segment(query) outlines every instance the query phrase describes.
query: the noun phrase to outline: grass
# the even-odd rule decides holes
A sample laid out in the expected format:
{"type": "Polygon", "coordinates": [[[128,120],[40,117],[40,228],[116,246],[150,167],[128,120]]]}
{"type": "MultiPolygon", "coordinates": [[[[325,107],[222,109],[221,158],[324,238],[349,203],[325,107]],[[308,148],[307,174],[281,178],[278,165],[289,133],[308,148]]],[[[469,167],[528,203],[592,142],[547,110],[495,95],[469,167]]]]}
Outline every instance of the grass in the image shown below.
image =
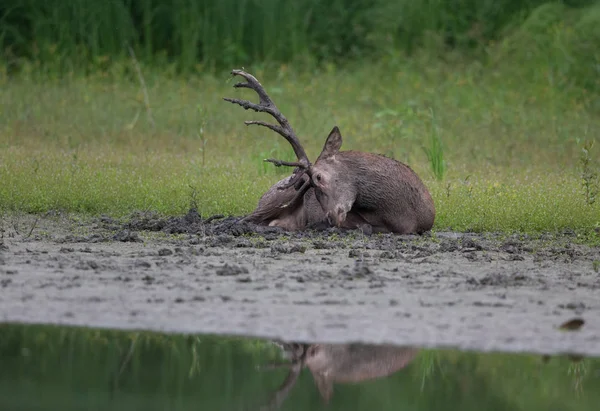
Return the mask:
{"type": "Polygon", "coordinates": [[[432,125],[430,135],[430,142],[429,147],[425,147],[425,151],[432,171],[437,180],[443,180],[446,169],[446,163],[444,159],[444,152],[441,138],[435,119],[433,110],[431,114],[432,120],[432,125]]]}
{"type": "MultiPolygon", "coordinates": [[[[3,338],[0,342],[0,356],[5,366],[0,369],[0,387],[3,391],[0,402],[5,408],[70,409],[92,408],[117,409],[191,409],[201,404],[210,409],[247,409],[249,404],[260,402],[284,380],[286,371],[258,372],[256,366],[279,360],[280,353],[276,347],[263,340],[207,335],[169,335],[147,332],[131,332],[73,327],[2,324],[0,328],[3,338]]],[[[399,399],[406,409],[433,410],[442,409],[473,410],[488,409],[544,410],[553,407],[568,410],[593,410],[598,398],[597,358],[585,358],[577,364],[559,356],[544,364],[539,355],[508,353],[479,353],[446,349],[442,350],[422,350],[408,367],[386,378],[354,384],[336,384],[330,409],[368,408],[398,409],[399,399]]],[[[284,405],[285,409],[325,409],[308,370],[304,370],[284,405]]]]}
{"type": "MultiPolygon", "coordinates": [[[[591,107],[597,96],[555,86],[542,80],[518,82],[500,69],[456,58],[451,64],[419,54],[409,60],[399,53],[375,62],[297,72],[284,64],[272,70],[251,66],[245,68],[258,77],[298,133],[310,157],[315,160],[331,127],[338,124],[345,140],[342,148],[382,153],[407,163],[419,173],[432,192],[437,210],[435,230],[514,231],[558,231],[569,228],[593,234],[600,221],[600,202],[589,199],[598,177],[598,144],[592,145],[600,120],[591,107]]],[[[194,202],[203,216],[220,213],[237,215],[252,211],[264,190],[291,171],[261,162],[267,156],[294,158],[291,150],[282,138],[267,129],[243,126],[243,120],[268,118],[222,101],[222,96],[256,98],[249,90],[234,90],[227,71],[182,78],[142,65],[153,121],[148,118],[145,99],[136,74],[123,63],[87,76],[70,75],[56,80],[33,72],[12,78],[0,78],[0,181],[0,209],[39,213],[55,209],[78,213],[124,215],[136,210],[152,210],[168,214],[184,213],[194,202]]]]}
{"type": "MultiPolygon", "coordinates": [[[[462,50],[477,50],[477,43],[498,39],[507,24],[519,24],[546,4],[548,0],[500,0],[484,2],[471,0],[431,0],[416,2],[409,0],[296,0],[293,4],[280,0],[263,0],[259,2],[246,0],[110,0],[100,3],[93,0],[46,0],[42,5],[36,0],[4,0],[0,5],[0,56],[10,62],[11,70],[20,70],[24,61],[34,60],[45,70],[66,71],[88,69],[102,66],[128,54],[126,45],[133,47],[141,60],[148,64],[169,64],[184,74],[216,67],[223,68],[233,64],[247,66],[257,61],[268,61],[280,63],[322,61],[371,57],[391,47],[409,52],[417,50],[432,32],[443,36],[446,44],[462,50]]],[[[549,3],[549,9],[561,7],[576,15],[582,6],[593,4],[595,0],[579,0],[568,7],[557,2],[549,3]]],[[[584,36],[577,46],[587,47],[589,36],[584,36]]],[[[540,18],[547,19],[548,13],[544,10],[540,18]]],[[[564,10],[559,10],[561,16],[568,13],[564,10]]]]}
{"type": "Polygon", "coordinates": [[[435,230],[512,231],[530,232],[574,229],[597,240],[600,226],[598,143],[600,100],[599,64],[600,6],[584,0],[575,7],[540,0],[488,2],[433,0],[425,2],[374,0],[298,1],[291,7],[277,0],[257,6],[252,3],[179,0],[155,0],[139,3],[126,0],[113,0],[100,7],[88,0],[69,2],[49,1],[42,7],[32,0],[11,0],[0,6],[0,211],[42,212],[57,209],[79,213],[124,215],[139,209],[177,215],[196,205],[203,215],[249,213],[267,188],[291,171],[261,162],[266,156],[293,160],[293,152],[284,140],[268,130],[244,127],[243,120],[265,118],[222,101],[223,96],[255,97],[232,88],[227,71],[243,66],[259,78],[298,132],[311,158],[316,158],[331,127],[338,124],[344,137],[343,149],[378,152],[408,163],[422,176],[434,196],[437,210],[435,230]]]}

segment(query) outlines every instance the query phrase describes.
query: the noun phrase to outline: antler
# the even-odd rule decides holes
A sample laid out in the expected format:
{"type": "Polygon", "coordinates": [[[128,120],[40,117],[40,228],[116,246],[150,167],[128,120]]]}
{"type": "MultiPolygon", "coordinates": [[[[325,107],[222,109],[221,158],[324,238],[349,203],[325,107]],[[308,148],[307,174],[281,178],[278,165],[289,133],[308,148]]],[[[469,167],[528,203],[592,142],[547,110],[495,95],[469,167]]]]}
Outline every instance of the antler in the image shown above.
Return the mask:
{"type": "Polygon", "coordinates": [[[254,76],[242,70],[233,69],[231,74],[243,77],[247,82],[242,82],[234,84],[233,88],[248,88],[253,90],[259,95],[259,105],[246,100],[230,98],[224,98],[224,100],[239,105],[247,110],[251,109],[257,112],[265,112],[272,116],[280,124],[278,125],[257,120],[245,121],[245,125],[258,125],[266,127],[276,132],[285,138],[291,145],[297,157],[298,162],[291,162],[273,159],[265,159],[264,161],[270,162],[277,166],[291,166],[300,168],[302,172],[296,173],[289,183],[279,189],[288,188],[296,184],[304,173],[310,170],[311,164],[297,136],[286,118],[274,104],[261,84],[254,76]]]}
{"type": "Polygon", "coordinates": [[[278,409],[296,383],[304,364],[307,346],[304,344],[293,343],[289,345],[292,350],[290,363],[273,363],[259,368],[263,370],[282,368],[288,368],[290,370],[285,379],[278,389],[272,394],[270,399],[267,404],[261,407],[261,411],[269,411],[278,409]]]}

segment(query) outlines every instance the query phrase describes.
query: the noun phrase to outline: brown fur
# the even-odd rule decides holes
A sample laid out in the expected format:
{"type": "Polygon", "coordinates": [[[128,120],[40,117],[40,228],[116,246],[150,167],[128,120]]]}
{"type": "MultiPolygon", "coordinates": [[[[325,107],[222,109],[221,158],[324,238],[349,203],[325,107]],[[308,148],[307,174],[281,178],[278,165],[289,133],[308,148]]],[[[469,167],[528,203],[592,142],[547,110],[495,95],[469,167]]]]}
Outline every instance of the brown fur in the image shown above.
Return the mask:
{"type": "Polygon", "coordinates": [[[310,370],[318,390],[325,403],[329,402],[333,394],[333,383],[356,383],[388,376],[407,366],[418,354],[419,349],[411,347],[400,347],[381,345],[343,344],[311,344],[285,343],[280,345],[290,360],[289,364],[272,365],[268,368],[286,366],[290,367],[290,372],[284,382],[274,394],[269,405],[271,409],[279,407],[295,383],[302,368],[306,367],[310,370]]]}
{"type": "Polygon", "coordinates": [[[279,227],[289,230],[301,230],[314,224],[325,223],[343,228],[359,228],[367,232],[392,232],[401,234],[422,233],[431,229],[435,219],[435,208],[431,195],[417,174],[405,164],[381,155],[352,151],[340,152],[342,137],[337,126],[332,129],[316,162],[312,165],[297,136],[288,121],[273,102],[257,79],[243,70],[233,70],[231,74],[243,77],[247,82],[234,84],[234,88],[248,88],[254,90],[260,99],[258,104],[245,100],[225,98],[225,100],[245,108],[271,115],[279,124],[273,124],[260,120],[245,121],[246,125],[259,125],[275,131],[288,141],[296,154],[297,160],[293,162],[270,159],[265,160],[279,166],[296,167],[295,173],[272,186],[261,198],[256,209],[243,220],[260,224],[279,227]]]}
{"type": "MultiPolygon", "coordinates": [[[[300,184],[282,190],[278,189],[287,183],[292,176],[285,178],[274,185],[262,196],[256,209],[247,219],[256,223],[281,227],[287,230],[301,230],[312,224],[319,222],[327,222],[331,225],[351,229],[359,228],[372,232],[392,232],[401,234],[414,233],[420,234],[431,229],[435,219],[435,206],[430,193],[416,173],[407,165],[383,155],[353,151],[338,151],[343,140],[336,126],[331,132],[321,154],[311,169],[311,186],[299,201],[284,208],[281,207],[293,198],[300,184]]],[[[304,175],[301,182],[305,182],[308,176],[304,175]]]]}
{"type": "MultiPolygon", "coordinates": [[[[301,230],[307,227],[322,224],[328,224],[326,215],[316,198],[313,187],[309,188],[306,192],[297,202],[284,207],[283,206],[289,203],[294,197],[297,191],[295,186],[287,188],[279,189],[289,182],[292,176],[288,176],[270,187],[269,190],[262,195],[254,212],[248,216],[243,220],[261,225],[276,226],[290,231],[301,230]]],[[[305,182],[309,177],[305,175],[301,181],[305,182]]]]}

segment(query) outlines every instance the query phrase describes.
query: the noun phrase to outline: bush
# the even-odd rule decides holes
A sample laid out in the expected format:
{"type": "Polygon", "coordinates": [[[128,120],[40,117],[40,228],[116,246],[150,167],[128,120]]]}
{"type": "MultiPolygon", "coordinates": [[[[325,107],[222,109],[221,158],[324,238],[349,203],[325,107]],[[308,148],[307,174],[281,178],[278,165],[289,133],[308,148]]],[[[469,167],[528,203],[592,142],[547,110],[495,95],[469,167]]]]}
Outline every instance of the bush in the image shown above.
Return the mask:
{"type": "MultiPolygon", "coordinates": [[[[594,0],[573,0],[546,5],[543,0],[357,0],[148,0],[143,1],[129,0],[3,0],[0,4],[0,56],[5,60],[10,71],[16,71],[31,63],[39,70],[53,70],[60,73],[104,68],[120,58],[128,58],[127,43],[134,48],[138,59],[147,64],[175,67],[179,72],[201,71],[269,63],[314,62],[340,63],[351,59],[375,57],[392,48],[408,52],[426,46],[425,34],[433,32],[442,38],[446,46],[463,50],[476,49],[491,40],[497,40],[508,23],[521,21],[528,16],[520,31],[541,35],[562,20],[562,11],[589,4],[594,0]]],[[[593,34],[587,41],[574,47],[578,56],[595,50],[598,30],[597,8],[588,10],[573,27],[578,37],[593,34]],[[596,17],[587,14],[593,10],[596,17]]],[[[595,70],[584,64],[581,75],[595,70]]]]}
{"type": "Polygon", "coordinates": [[[569,8],[561,3],[549,3],[536,8],[523,23],[509,30],[503,41],[492,53],[495,57],[495,61],[500,67],[510,69],[509,65],[521,73],[526,73],[535,81],[546,81],[549,85],[567,90],[577,87],[589,91],[600,92],[600,5],[595,5],[580,9],[569,8]]]}

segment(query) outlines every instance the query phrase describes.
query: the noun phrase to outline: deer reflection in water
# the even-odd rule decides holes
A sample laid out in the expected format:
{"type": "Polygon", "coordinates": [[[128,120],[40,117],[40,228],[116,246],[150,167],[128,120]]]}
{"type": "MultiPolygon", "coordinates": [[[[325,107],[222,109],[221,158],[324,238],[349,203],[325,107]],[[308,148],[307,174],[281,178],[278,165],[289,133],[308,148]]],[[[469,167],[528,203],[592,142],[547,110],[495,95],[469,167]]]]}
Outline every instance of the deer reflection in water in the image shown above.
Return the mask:
{"type": "Polygon", "coordinates": [[[310,344],[273,342],[281,347],[289,362],[269,364],[259,368],[264,369],[290,368],[290,371],[282,384],[272,395],[268,403],[262,410],[269,410],[278,408],[283,402],[297,381],[302,368],[306,366],[310,370],[318,390],[325,403],[329,403],[332,396],[334,383],[356,383],[388,376],[407,366],[416,356],[419,350],[418,348],[381,345],[347,344],[310,344]]]}

